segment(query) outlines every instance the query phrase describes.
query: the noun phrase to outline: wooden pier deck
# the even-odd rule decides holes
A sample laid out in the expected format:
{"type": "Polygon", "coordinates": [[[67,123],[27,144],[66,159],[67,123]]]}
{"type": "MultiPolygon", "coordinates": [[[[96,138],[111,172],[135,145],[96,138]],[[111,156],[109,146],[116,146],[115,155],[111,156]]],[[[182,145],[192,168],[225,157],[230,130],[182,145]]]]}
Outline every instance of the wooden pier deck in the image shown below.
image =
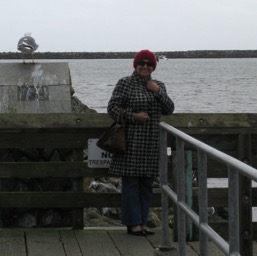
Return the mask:
{"type": "MultiPolygon", "coordinates": [[[[167,255],[173,256],[177,255],[177,243],[172,242],[173,250],[165,254],[155,249],[161,244],[161,229],[156,229],[155,235],[146,237],[139,237],[127,235],[124,228],[89,228],[82,230],[60,229],[0,229],[0,255],[3,256],[83,256],[130,256],[167,255]]],[[[186,249],[187,255],[194,256],[200,255],[198,242],[189,242],[186,249]]],[[[214,256],[225,255],[217,249],[210,241],[209,246],[209,255],[214,256]]],[[[257,256],[257,243],[254,242],[253,256],[257,256]]]]}

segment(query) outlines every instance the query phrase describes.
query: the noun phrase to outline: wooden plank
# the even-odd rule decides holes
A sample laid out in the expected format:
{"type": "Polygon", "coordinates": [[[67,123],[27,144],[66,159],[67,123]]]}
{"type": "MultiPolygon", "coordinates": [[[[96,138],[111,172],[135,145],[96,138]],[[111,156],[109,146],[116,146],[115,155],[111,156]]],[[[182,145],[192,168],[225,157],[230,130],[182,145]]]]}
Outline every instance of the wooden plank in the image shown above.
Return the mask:
{"type": "MultiPolygon", "coordinates": [[[[104,129],[109,126],[112,121],[108,115],[104,113],[98,113],[92,114],[80,113],[60,114],[62,113],[48,114],[18,114],[12,113],[10,114],[1,114],[0,119],[0,131],[20,129],[24,130],[27,129],[60,129],[83,128],[95,130],[96,129],[104,129]]],[[[257,134],[256,124],[257,114],[214,114],[176,113],[172,115],[163,117],[162,120],[172,125],[189,134],[226,134],[230,135],[231,134],[246,133],[257,134]]]]}
{"type": "MultiPolygon", "coordinates": [[[[240,131],[241,130],[237,130],[237,134],[223,134],[224,129],[220,127],[216,134],[208,134],[202,133],[198,131],[198,134],[194,134],[193,136],[194,138],[203,142],[221,151],[237,151],[237,147],[238,141],[237,143],[238,135],[237,135],[240,131]]],[[[185,144],[185,149],[189,149],[195,151],[197,150],[192,146],[186,143],[185,144]]]]}
{"type": "MultiPolygon", "coordinates": [[[[0,192],[0,208],[50,208],[75,208],[98,207],[120,207],[120,193],[114,193],[110,192],[106,193],[84,192],[0,192]]],[[[155,193],[153,199],[151,206],[154,207],[161,207],[161,193],[155,193]]]]}
{"type": "Polygon", "coordinates": [[[48,229],[32,229],[26,231],[27,244],[28,256],[59,256],[66,256],[64,250],[63,244],[60,238],[60,234],[59,234],[58,230],[48,229]]]}
{"type": "Polygon", "coordinates": [[[96,135],[101,135],[95,132],[95,135],[91,134],[87,132],[79,133],[75,131],[70,133],[58,131],[59,132],[43,132],[37,133],[33,132],[19,133],[0,133],[0,148],[40,148],[82,148],[82,149],[87,147],[87,140],[93,136],[97,138],[96,135]]]}
{"type": "MultiPolygon", "coordinates": [[[[223,207],[227,207],[228,205],[228,189],[226,188],[209,188],[208,191],[208,204],[214,207],[223,206],[223,207]]],[[[253,197],[252,206],[255,207],[257,206],[257,187],[253,187],[255,188],[252,188],[252,195],[253,197]]],[[[193,201],[194,205],[197,205],[198,203],[198,190],[195,186],[195,188],[193,188],[193,201]]]]}
{"type": "Polygon", "coordinates": [[[242,113],[238,114],[228,113],[175,113],[170,116],[165,116],[161,119],[166,122],[171,124],[176,127],[184,127],[189,128],[200,127],[205,128],[214,127],[229,127],[238,128],[242,127],[249,128],[256,128],[257,120],[257,115],[255,114],[242,113]]]}
{"type": "Polygon", "coordinates": [[[257,241],[253,242],[253,256],[257,256],[257,242],[255,242],[257,241]]]}
{"type": "Polygon", "coordinates": [[[0,255],[3,256],[26,256],[25,236],[23,230],[11,229],[1,229],[0,232],[0,255]]]}
{"type": "MultiPolygon", "coordinates": [[[[208,205],[210,205],[214,207],[227,207],[228,205],[228,189],[226,188],[211,188],[209,189],[208,190],[208,205]]],[[[193,188],[193,202],[194,206],[198,208],[198,188],[193,188]]]]}
{"type": "MultiPolygon", "coordinates": [[[[83,229],[84,225],[84,220],[83,207],[81,208],[77,208],[74,210],[73,211],[73,228],[79,229],[83,229]]],[[[83,192],[83,179],[81,178],[73,178],[72,181],[72,190],[75,192],[83,192]]],[[[75,148],[73,156],[74,161],[83,161],[83,152],[80,150],[76,150],[75,148]]]]}
{"type": "Polygon", "coordinates": [[[75,231],[75,234],[79,243],[81,251],[83,255],[84,256],[93,256],[97,255],[110,256],[119,256],[121,255],[118,251],[116,247],[113,243],[112,240],[106,231],[100,230],[85,230],[87,231],[77,230],[79,231],[75,231]]]}
{"type": "Polygon", "coordinates": [[[109,176],[107,168],[89,168],[86,162],[0,162],[0,177],[3,178],[47,178],[45,177],[54,178],[65,178],[72,177],[76,178],[83,177],[102,177],[109,176]]]}
{"type": "MultiPolygon", "coordinates": [[[[208,255],[213,256],[224,256],[224,253],[211,241],[209,241],[208,244],[208,255]]],[[[199,242],[188,242],[188,246],[189,244],[193,250],[198,254],[196,255],[200,255],[200,249],[199,242]]]]}
{"type": "MultiPolygon", "coordinates": [[[[228,240],[229,236],[228,235],[228,222],[226,221],[222,222],[209,222],[208,224],[222,237],[224,238],[222,239],[228,240]]],[[[256,241],[257,241],[257,222],[253,222],[252,224],[253,234],[253,240],[256,241]]]]}
{"type": "Polygon", "coordinates": [[[84,113],[67,113],[63,114],[63,113],[31,114],[24,114],[11,113],[7,114],[0,114],[0,121],[1,125],[0,130],[4,130],[11,129],[9,130],[18,129],[31,129],[54,128],[52,129],[59,128],[65,129],[72,128],[100,128],[107,127],[111,124],[112,120],[107,114],[97,113],[88,114],[84,113]]]}
{"type": "Polygon", "coordinates": [[[80,247],[74,232],[73,230],[61,230],[59,231],[60,233],[61,241],[62,241],[65,253],[65,256],[82,256],[80,249],[80,247]]]}
{"type": "Polygon", "coordinates": [[[121,231],[117,230],[119,231],[108,231],[115,245],[118,249],[121,254],[121,255],[136,256],[140,256],[153,255],[154,251],[154,249],[147,239],[146,237],[142,237],[134,236],[127,235],[126,231],[121,231]]]}
{"type": "MultiPolygon", "coordinates": [[[[174,126],[177,128],[181,131],[185,133],[194,137],[200,135],[198,134],[213,135],[220,134],[229,135],[233,134],[234,135],[238,135],[239,133],[243,134],[247,134],[247,133],[251,134],[255,134],[257,133],[257,129],[255,128],[241,128],[243,127],[235,128],[237,129],[230,127],[232,128],[215,127],[217,128],[212,127],[202,128],[198,127],[194,128],[185,128],[178,126],[179,127],[174,126]]],[[[173,126],[175,125],[170,124],[173,126]]]]}
{"type": "MultiPolygon", "coordinates": [[[[154,247],[156,252],[154,255],[163,255],[177,256],[178,254],[178,250],[179,246],[178,242],[174,242],[173,239],[173,237],[174,229],[170,229],[169,232],[169,236],[170,250],[167,252],[160,252],[160,250],[162,246],[162,232],[161,228],[157,227],[159,228],[152,229],[152,231],[155,231],[155,234],[147,237],[147,239],[153,247],[153,249],[154,247]]],[[[199,255],[191,246],[187,245],[186,246],[186,250],[185,248],[186,255],[194,256],[198,256],[199,255]]]]}
{"type": "Polygon", "coordinates": [[[87,193],[81,192],[0,192],[0,207],[5,208],[10,208],[14,207],[21,208],[70,208],[93,207],[115,207],[120,205],[120,194],[116,193],[97,193],[91,192],[87,193]]]}
{"type": "MultiPolygon", "coordinates": [[[[24,114],[11,113],[7,114],[1,114],[0,119],[1,126],[0,129],[19,129],[17,128],[25,129],[48,128],[74,128],[78,127],[83,128],[104,128],[109,126],[112,121],[107,113],[95,113],[91,114],[81,113],[67,113],[31,114],[24,114]]],[[[179,127],[189,131],[194,131],[194,128],[199,128],[198,131],[205,133],[210,127],[210,130],[215,129],[218,131],[220,127],[226,128],[232,132],[237,133],[239,128],[245,128],[253,131],[256,135],[257,131],[256,127],[257,119],[257,115],[255,114],[239,113],[241,114],[225,113],[175,113],[170,116],[163,116],[162,120],[175,127],[179,127]]]]}
{"type": "MultiPolygon", "coordinates": [[[[125,229],[122,230],[109,228],[107,231],[99,229],[94,230],[92,229],[78,231],[68,230],[44,229],[31,229],[26,231],[19,229],[0,229],[0,255],[3,256],[53,256],[74,256],[107,255],[120,255],[124,256],[141,255],[153,255],[153,251],[149,254],[148,247],[151,246],[153,250],[161,245],[161,228],[152,229],[157,233],[154,235],[146,238],[142,237],[127,236],[125,229]],[[143,252],[145,242],[147,245],[145,254],[139,254],[143,252]],[[28,250],[26,254],[26,241],[28,250]],[[139,248],[139,250],[134,250],[134,248],[139,248]],[[59,248],[63,247],[63,251],[64,252],[59,248]],[[131,241],[135,239],[135,243],[131,241]]],[[[188,242],[186,246],[186,254],[194,256],[198,255],[197,251],[199,251],[199,241],[195,242],[188,242]]],[[[222,254],[215,254],[220,252],[214,244],[210,241],[208,244],[209,251],[209,255],[213,256],[224,255],[222,254]]],[[[173,250],[168,253],[168,255],[177,255],[178,243],[172,242],[172,234],[173,230],[171,228],[170,233],[170,243],[173,250]]],[[[256,237],[253,243],[253,256],[257,256],[257,248],[256,237]]],[[[218,223],[221,228],[227,228],[227,223],[218,223]]],[[[156,251],[154,255],[163,255],[157,251],[156,251]]],[[[256,231],[256,225],[254,225],[254,231],[256,231]]],[[[218,228],[214,225],[215,230],[218,228]]]]}
{"type": "MultiPolygon", "coordinates": [[[[79,148],[87,146],[88,139],[93,138],[98,138],[104,130],[104,128],[99,128],[95,127],[94,129],[85,129],[87,128],[79,129],[65,129],[63,128],[51,130],[44,129],[28,130],[23,129],[23,130],[4,131],[0,129],[0,142],[1,140],[0,148],[54,148],[79,148]]],[[[207,140],[201,140],[223,151],[228,150],[233,150],[235,147],[235,142],[232,140],[230,144],[228,144],[224,140],[224,144],[212,144],[212,142],[207,140]]],[[[229,137],[233,131],[235,136],[240,133],[257,133],[257,128],[253,131],[247,130],[244,131],[240,129],[237,130],[227,131],[229,137]]],[[[198,130],[194,130],[194,132],[181,129],[179,130],[183,131],[196,138],[204,131],[198,130]]],[[[219,134],[224,133],[224,129],[220,128],[213,133],[212,131],[211,135],[215,135],[221,142],[223,139],[219,134]]],[[[174,144],[171,144],[172,148],[175,150],[174,144]]],[[[189,146],[185,149],[192,149],[189,146]]],[[[167,136],[172,138],[172,135],[167,136]]]]}

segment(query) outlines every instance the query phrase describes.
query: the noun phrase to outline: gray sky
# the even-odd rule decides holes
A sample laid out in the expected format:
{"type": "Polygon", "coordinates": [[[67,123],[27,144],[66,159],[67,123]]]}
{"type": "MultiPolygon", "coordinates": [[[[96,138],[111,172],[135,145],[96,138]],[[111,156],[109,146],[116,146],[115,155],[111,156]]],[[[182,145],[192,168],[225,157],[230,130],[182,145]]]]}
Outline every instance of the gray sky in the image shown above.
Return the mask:
{"type": "Polygon", "coordinates": [[[51,51],[64,52],[68,51],[103,52],[137,51],[143,49],[149,49],[153,51],[176,51],[199,50],[257,50],[257,0],[1,0],[1,8],[0,23],[1,31],[0,52],[17,51],[18,40],[29,31],[39,45],[38,51],[43,52],[51,51]]]}

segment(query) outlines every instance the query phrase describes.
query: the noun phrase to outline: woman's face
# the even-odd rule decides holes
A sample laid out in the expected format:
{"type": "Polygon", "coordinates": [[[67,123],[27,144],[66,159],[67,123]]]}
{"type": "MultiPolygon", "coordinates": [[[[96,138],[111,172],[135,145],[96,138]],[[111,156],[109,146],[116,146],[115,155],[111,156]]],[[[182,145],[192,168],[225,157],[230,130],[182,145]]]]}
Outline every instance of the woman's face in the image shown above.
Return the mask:
{"type": "Polygon", "coordinates": [[[154,69],[154,63],[148,60],[142,60],[138,61],[136,68],[136,72],[139,73],[137,74],[143,78],[147,79],[150,76],[154,69]]]}

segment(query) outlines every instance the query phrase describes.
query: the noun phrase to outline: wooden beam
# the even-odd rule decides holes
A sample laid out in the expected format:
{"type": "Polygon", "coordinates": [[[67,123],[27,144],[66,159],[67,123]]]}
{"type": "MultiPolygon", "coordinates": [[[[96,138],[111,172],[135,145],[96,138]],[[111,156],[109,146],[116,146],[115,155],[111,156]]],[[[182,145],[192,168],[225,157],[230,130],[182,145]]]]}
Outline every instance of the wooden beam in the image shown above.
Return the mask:
{"type": "MultiPolygon", "coordinates": [[[[76,208],[99,207],[120,207],[120,193],[116,193],[110,192],[106,193],[86,192],[0,192],[0,208],[76,208]]],[[[153,199],[152,203],[152,207],[161,207],[161,193],[155,193],[153,199]]]]}

